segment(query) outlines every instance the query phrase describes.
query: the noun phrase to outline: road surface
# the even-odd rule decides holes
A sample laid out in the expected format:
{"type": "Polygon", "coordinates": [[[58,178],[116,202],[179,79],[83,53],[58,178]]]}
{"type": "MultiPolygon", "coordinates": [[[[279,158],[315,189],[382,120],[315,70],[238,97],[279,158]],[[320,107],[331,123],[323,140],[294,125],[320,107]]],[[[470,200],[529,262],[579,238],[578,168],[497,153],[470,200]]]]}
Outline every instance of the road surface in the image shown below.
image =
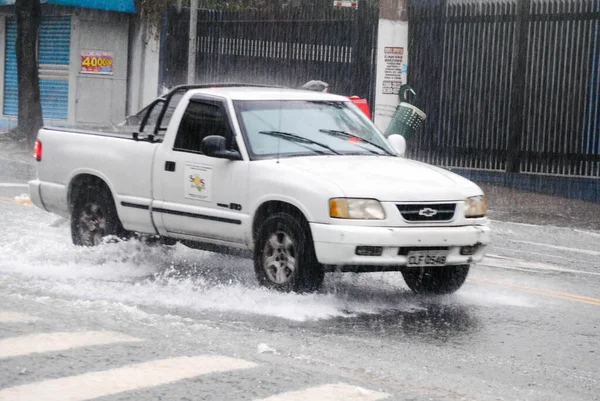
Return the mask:
{"type": "Polygon", "coordinates": [[[600,400],[600,231],[493,221],[494,247],[484,262],[473,268],[465,286],[453,296],[428,297],[412,295],[398,273],[328,274],[324,287],[318,294],[302,295],[273,293],[257,287],[250,261],[193,250],[181,246],[149,248],[135,241],[88,249],[72,247],[67,223],[28,204],[24,182],[33,172],[0,159],[0,401],[59,400],[293,400],[600,400]]]}

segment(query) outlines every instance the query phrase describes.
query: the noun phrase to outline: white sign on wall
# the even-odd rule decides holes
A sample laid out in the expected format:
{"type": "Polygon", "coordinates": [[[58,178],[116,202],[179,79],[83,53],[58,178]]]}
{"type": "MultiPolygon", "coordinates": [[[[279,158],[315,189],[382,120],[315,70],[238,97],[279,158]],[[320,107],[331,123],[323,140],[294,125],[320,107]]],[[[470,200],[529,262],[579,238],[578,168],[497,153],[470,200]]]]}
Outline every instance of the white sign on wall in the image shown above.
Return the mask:
{"type": "Polygon", "coordinates": [[[384,64],[385,62],[384,75],[382,85],[382,94],[397,94],[402,84],[403,63],[404,47],[384,47],[384,64]]]}
{"type": "Polygon", "coordinates": [[[374,122],[380,130],[385,131],[395,113],[396,108],[400,101],[398,94],[400,86],[407,83],[407,72],[410,55],[408,49],[408,22],[391,19],[379,19],[377,53],[377,68],[374,116],[374,122]]]}

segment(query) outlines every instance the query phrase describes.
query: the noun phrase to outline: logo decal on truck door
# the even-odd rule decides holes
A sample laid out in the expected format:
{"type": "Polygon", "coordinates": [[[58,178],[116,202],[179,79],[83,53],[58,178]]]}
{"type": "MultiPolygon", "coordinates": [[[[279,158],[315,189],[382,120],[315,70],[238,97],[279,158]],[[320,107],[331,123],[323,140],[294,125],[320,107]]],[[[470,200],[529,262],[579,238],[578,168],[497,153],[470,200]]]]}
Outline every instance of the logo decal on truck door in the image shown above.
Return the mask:
{"type": "Polygon", "coordinates": [[[195,175],[190,175],[189,178],[190,182],[193,183],[193,187],[194,185],[199,192],[200,192],[205,189],[206,181],[199,176],[199,175],[193,174],[195,175]]]}
{"type": "Polygon", "coordinates": [[[212,166],[186,164],[184,178],[184,194],[185,198],[190,199],[209,202],[211,201],[212,171],[212,166]]]}

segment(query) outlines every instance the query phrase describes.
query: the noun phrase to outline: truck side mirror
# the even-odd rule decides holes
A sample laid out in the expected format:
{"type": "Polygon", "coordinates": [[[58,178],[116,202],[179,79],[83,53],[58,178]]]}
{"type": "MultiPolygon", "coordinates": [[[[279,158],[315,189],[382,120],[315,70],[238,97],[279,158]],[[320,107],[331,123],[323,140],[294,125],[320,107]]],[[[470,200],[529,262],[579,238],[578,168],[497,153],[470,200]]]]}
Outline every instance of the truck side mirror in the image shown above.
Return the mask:
{"type": "Polygon", "coordinates": [[[389,143],[392,148],[397,154],[398,156],[403,157],[405,156],[406,148],[406,142],[405,138],[401,135],[397,134],[391,134],[393,135],[389,135],[387,139],[389,143]]]}
{"type": "Polygon", "coordinates": [[[224,137],[216,135],[212,135],[204,138],[201,143],[201,152],[207,156],[212,157],[231,160],[242,160],[241,154],[237,151],[231,150],[226,150],[226,140],[224,137]]]}

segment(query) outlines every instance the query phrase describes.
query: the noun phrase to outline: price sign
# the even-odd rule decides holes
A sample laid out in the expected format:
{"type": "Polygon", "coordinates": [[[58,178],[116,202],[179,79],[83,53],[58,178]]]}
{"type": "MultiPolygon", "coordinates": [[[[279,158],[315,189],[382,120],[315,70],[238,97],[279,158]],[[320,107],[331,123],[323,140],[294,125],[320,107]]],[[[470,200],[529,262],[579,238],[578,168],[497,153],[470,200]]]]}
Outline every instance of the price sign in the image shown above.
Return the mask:
{"type": "Polygon", "coordinates": [[[335,7],[347,7],[355,9],[358,7],[358,0],[334,0],[333,5],[335,7]]]}
{"type": "Polygon", "coordinates": [[[90,74],[113,74],[113,53],[111,52],[85,51],[81,51],[81,67],[80,72],[90,74]]]}

